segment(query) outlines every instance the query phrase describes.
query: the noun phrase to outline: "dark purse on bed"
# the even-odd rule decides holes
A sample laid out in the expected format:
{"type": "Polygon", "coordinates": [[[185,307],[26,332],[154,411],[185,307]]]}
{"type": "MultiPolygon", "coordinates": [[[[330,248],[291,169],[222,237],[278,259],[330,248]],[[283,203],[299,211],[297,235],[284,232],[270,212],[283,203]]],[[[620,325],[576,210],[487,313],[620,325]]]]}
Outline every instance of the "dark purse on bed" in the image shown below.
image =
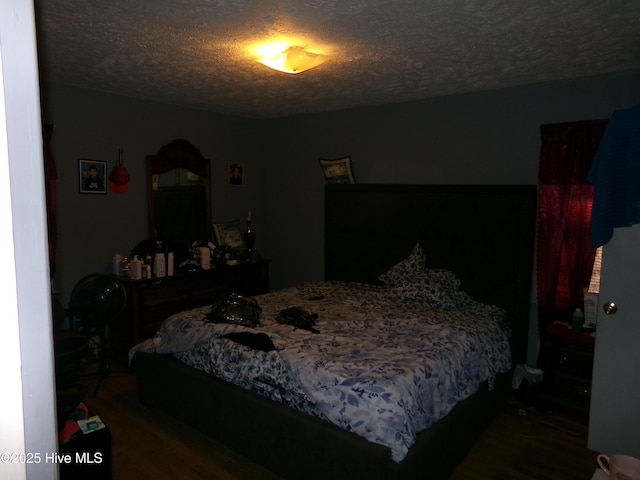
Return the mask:
{"type": "Polygon", "coordinates": [[[300,307],[290,307],[280,311],[276,319],[277,323],[291,325],[298,329],[304,329],[312,332],[313,333],[319,333],[319,331],[314,328],[316,319],[318,318],[318,314],[312,314],[300,307]]]}
{"type": "Polygon", "coordinates": [[[210,312],[205,316],[205,320],[214,323],[226,323],[253,327],[259,325],[259,318],[261,314],[261,309],[255,299],[234,293],[230,293],[221,297],[213,304],[210,312]]]}

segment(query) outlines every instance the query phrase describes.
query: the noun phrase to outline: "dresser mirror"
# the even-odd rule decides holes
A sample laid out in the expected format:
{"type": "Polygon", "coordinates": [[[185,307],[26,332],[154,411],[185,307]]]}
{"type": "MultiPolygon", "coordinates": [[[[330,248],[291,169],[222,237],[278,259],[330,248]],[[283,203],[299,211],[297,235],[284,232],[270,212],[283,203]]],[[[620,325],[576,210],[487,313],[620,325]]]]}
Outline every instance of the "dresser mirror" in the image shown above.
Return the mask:
{"type": "Polygon", "coordinates": [[[196,241],[206,244],[211,238],[211,195],[210,160],[203,157],[199,150],[186,140],[176,139],[164,146],[154,155],[147,156],[147,180],[149,199],[149,218],[150,236],[152,240],[163,241],[166,245],[179,244],[189,247],[196,241]]]}

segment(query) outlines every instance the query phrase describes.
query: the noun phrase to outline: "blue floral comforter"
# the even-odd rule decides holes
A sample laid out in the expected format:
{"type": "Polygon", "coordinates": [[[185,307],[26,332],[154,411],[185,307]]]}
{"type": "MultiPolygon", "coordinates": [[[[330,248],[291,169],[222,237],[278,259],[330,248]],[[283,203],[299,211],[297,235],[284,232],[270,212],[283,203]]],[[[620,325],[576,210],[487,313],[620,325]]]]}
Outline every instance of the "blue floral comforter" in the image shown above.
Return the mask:
{"type": "Polygon", "coordinates": [[[422,303],[401,301],[391,287],[328,281],[309,283],[255,297],[262,309],[259,326],[255,328],[203,322],[203,318],[211,307],[204,307],[173,315],[164,322],[155,336],[132,349],[131,356],[137,351],[169,354],[197,368],[323,419],[391,449],[393,461],[402,461],[417,434],[448,414],[456,403],[472,395],[483,381],[492,381],[496,374],[511,369],[511,360],[503,310],[467,299],[456,308],[441,309],[422,303]],[[281,309],[298,306],[317,315],[316,333],[276,323],[276,318],[281,309]],[[275,348],[270,350],[252,348],[224,337],[231,332],[265,333],[275,348]]]}

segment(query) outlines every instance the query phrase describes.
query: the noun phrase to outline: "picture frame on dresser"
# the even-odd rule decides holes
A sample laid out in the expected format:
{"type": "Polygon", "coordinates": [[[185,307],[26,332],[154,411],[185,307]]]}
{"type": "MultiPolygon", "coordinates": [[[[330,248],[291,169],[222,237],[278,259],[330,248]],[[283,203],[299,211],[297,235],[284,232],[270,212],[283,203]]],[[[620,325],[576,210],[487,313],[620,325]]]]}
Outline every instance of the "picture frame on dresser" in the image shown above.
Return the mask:
{"type": "Polygon", "coordinates": [[[243,248],[245,247],[244,242],[240,228],[240,223],[238,220],[222,223],[212,223],[216,244],[220,247],[243,248]]]}

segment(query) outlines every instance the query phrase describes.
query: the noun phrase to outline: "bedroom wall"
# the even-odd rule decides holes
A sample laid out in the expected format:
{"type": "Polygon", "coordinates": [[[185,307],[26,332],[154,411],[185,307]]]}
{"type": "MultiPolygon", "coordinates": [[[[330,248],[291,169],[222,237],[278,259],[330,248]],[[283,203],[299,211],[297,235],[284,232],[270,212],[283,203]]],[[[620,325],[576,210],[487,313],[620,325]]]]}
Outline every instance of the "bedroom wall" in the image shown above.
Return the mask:
{"type": "Polygon", "coordinates": [[[277,288],[299,282],[323,277],[323,195],[324,177],[316,159],[351,156],[355,178],[358,183],[385,183],[536,184],[539,152],[539,126],[543,124],[609,117],[614,110],[640,103],[640,71],[470,94],[443,97],[408,103],[286,118],[264,122],[264,133],[270,140],[270,148],[264,150],[262,161],[270,166],[265,171],[266,190],[279,194],[266,196],[267,232],[257,232],[267,236],[264,246],[272,260],[272,285],[277,288]]]}
{"type": "Polygon", "coordinates": [[[58,258],[54,286],[62,303],[66,307],[72,286],[83,276],[91,273],[111,271],[111,259],[114,253],[128,254],[137,243],[148,238],[146,170],[146,156],[157,152],[160,147],[177,138],[185,138],[198,148],[204,156],[212,160],[212,216],[215,222],[244,217],[249,209],[253,210],[256,229],[266,231],[261,225],[264,214],[260,179],[263,175],[257,154],[259,145],[255,121],[224,116],[217,114],[73,88],[45,84],[42,89],[43,123],[54,123],[53,148],[58,174],[58,258]],[[123,193],[79,194],[78,158],[106,160],[108,172],[117,163],[119,147],[123,149],[123,163],[131,177],[129,191],[123,193]],[[233,187],[227,184],[226,170],[229,161],[243,161],[247,169],[247,187],[233,187]]]}

